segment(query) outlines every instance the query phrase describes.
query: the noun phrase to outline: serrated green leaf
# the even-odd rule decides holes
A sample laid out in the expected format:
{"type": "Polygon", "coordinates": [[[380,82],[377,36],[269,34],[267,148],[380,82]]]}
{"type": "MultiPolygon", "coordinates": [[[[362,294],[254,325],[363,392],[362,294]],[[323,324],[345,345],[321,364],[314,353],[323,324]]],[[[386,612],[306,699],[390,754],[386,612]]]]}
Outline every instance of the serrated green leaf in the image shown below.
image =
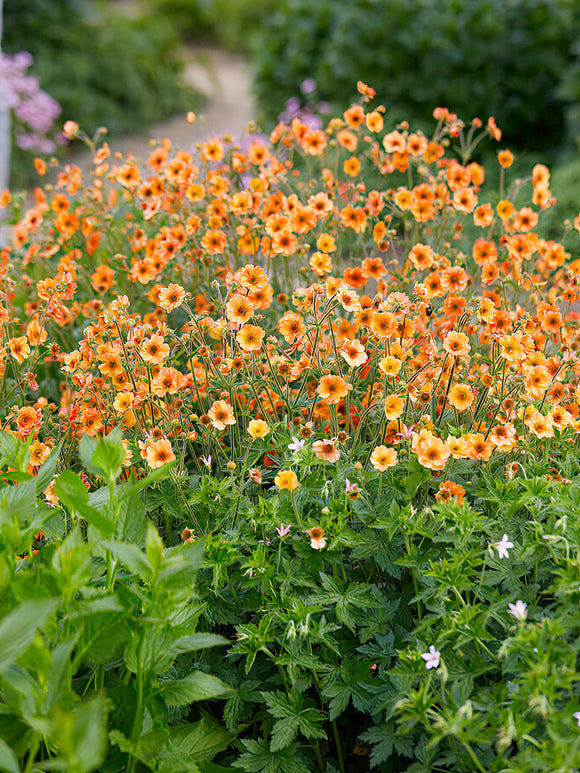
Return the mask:
{"type": "Polygon", "coordinates": [[[273,752],[283,749],[290,745],[295,739],[299,730],[299,722],[298,718],[293,716],[278,720],[275,724],[272,733],[270,748],[273,752]]]}
{"type": "Polygon", "coordinates": [[[135,545],[129,543],[110,540],[103,542],[103,546],[107,549],[126,566],[129,571],[146,581],[152,580],[153,574],[153,569],[144,553],[135,545]]]}
{"type": "Polygon", "coordinates": [[[196,651],[216,646],[223,646],[230,643],[230,640],[218,635],[206,633],[196,633],[183,636],[176,640],[171,647],[171,652],[176,655],[183,653],[196,651]]]}
{"type": "Polygon", "coordinates": [[[160,687],[159,692],[169,706],[185,705],[193,702],[211,699],[231,697],[232,689],[215,676],[199,671],[194,671],[182,679],[168,681],[160,687]]]}

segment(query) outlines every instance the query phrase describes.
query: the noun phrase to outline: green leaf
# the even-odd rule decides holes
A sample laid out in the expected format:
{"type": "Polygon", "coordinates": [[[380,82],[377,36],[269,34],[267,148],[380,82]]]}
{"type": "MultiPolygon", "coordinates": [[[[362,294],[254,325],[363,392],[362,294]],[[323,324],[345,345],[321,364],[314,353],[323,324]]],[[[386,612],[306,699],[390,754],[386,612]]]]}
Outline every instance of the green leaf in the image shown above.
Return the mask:
{"type": "Polygon", "coordinates": [[[58,601],[54,598],[24,602],[4,618],[0,624],[0,673],[14,663],[20,655],[26,651],[32,642],[38,629],[42,627],[47,618],[51,616],[57,607],[58,601]]]}
{"type": "Polygon", "coordinates": [[[63,503],[70,509],[77,512],[104,537],[110,536],[115,528],[114,523],[97,509],[89,505],[89,494],[86,486],[78,475],[69,470],[64,470],[55,481],[54,492],[63,503]]]}
{"type": "Polygon", "coordinates": [[[216,677],[201,671],[194,671],[182,679],[172,680],[162,685],[159,692],[169,706],[185,705],[193,702],[210,699],[231,697],[232,689],[216,677]]]}
{"type": "Polygon", "coordinates": [[[230,640],[218,635],[206,633],[196,633],[183,636],[176,640],[171,647],[172,654],[177,655],[182,653],[195,651],[216,646],[222,646],[230,643],[230,640]]]}
{"type": "Polygon", "coordinates": [[[195,724],[177,728],[172,738],[173,747],[177,750],[188,754],[197,762],[204,760],[210,761],[217,754],[227,748],[234,736],[228,732],[215,720],[204,718],[195,724]]]}
{"type": "Polygon", "coordinates": [[[0,771],[4,771],[6,773],[20,773],[20,769],[15,755],[12,749],[0,738],[0,771]]]}
{"type": "Polygon", "coordinates": [[[43,493],[55,476],[57,465],[63,441],[61,441],[52,451],[44,463],[42,464],[34,478],[37,496],[39,496],[43,493]]]}
{"type": "Polygon", "coordinates": [[[101,477],[110,482],[114,481],[119,477],[126,454],[125,450],[121,442],[122,438],[122,431],[120,426],[117,426],[105,437],[99,439],[93,451],[91,459],[92,465],[101,470],[101,477]]]}
{"type": "Polygon", "coordinates": [[[291,744],[295,739],[299,730],[299,721],[297,717],[292,716],[284,719],[278,720],[275,724],[273,729],[270,747],[271,751],[275,752],[285,748],[291,744]]]}
{"type": "Polygon", "coordinates": [[[129,571],[146,581],[150,581],[153,577],[154,572],[152,567],[144,553],[135,545],[128,543],[109,540],[103,542],[103,546],[107,549],[126,566],[129,571]]]}

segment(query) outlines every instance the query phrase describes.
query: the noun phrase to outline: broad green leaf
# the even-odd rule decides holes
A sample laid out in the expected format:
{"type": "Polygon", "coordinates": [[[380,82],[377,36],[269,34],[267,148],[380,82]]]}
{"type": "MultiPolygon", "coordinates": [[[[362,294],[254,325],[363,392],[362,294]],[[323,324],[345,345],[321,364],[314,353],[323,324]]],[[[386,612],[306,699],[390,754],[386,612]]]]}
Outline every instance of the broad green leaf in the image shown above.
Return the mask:
{"type": "Polygon", "coordinates": [[[121,442],[122,438],[122,433],[120,425],[111,431],[107,436],[99,439],[93,451],[91,459],[92,465],[102,471],[101,475],[106,480],[111,482],[116,480],[119,477],[125,457],[125,450],[121,442]]]}
{"type": "Polygon", "coordinates": [[[152,580],[153,574],[153,569],[147,558],[136,545],[128,543],[109,540],[104,542],[103,545],[107,549],[126,566],[129,571],[146,581],[152,580]]]}
{"type": "Polygon", "coordinates": [[[211,699],[230,697],[232,689],[216,677],[201,671],[195,671],[182,679],[169,681],[161,686],[159,692],[169,706],[185,705],[193,702],[211,699]]]}
{"type": "Polygon", "coordinates": [[[222,646],[230,643],[230,641],[222,636],[206,633],[196,633],[183,636],[176,640],[171,647],[171,652],[176,655],[187,652],[191,652],[216,646],[222,646]]]}
{"type": "Polygon", "coordinates": [[[113,532],[115,527],[113,522],[101,512],[89,504],[89,494],[85,485],[78,475],[69,470],[64,470],[55,481],[54,492],[63,503],[70,509],[76,511],[104,537],[110,536],[113,532]]]}
{"type": "Polygon", "coordinates": [[[4,771],[6,773],[20,773],[20,768],[13,750],[0,738],[0,771],[4,771]]]}
{"type": "Polygon", "coordinates": [[[53,599],[26,601],[4,618],[0,624],[0,672],[15,662],[18,657],[27,650],[34,638],[38,629],[42,627],[47,618],[51,616],[57,607],[58,601],[53,599]]]}
{"type": "Polygon", "coordinates": [[[228,732],[215,720],[204,718],[198,722],[192,725],[177,727],[172,738],[172,743],[175,749],[186,753],[198,762],[202,760],[211,760],[218,753],[227,748],[234,736],[228,732]]]}
{"type": "Polygon", "coordinates": [[[55,476],[57,465],[63,440],[52,450],[52,451],[44,463],[42,464],[34,478],[37,496],[39,496],[43,493],[55,476]]]}

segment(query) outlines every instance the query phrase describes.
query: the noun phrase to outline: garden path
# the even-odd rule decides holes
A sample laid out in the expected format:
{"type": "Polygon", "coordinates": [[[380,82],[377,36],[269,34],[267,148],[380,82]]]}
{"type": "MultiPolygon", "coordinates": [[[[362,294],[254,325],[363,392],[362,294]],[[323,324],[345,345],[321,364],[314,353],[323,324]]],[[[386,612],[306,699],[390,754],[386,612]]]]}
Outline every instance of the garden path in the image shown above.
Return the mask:
{"type": "MultiPolygon", "coordinates": [[[[191,150],[196,143],[227,133],[239,138],[253,117],[253,100],[251,92],[251,76],[247,63],[241,56],[214,47],[187,46],[183,48],[184,66],[183,79],[205,97],[206,102],[196,114],[196,120],[192,125],[187,122],[185,114],[174,116],[151,126],[143,134],[131,134],[108,139],[111,150],[125,155],[132,153],[137,160],[147,158],[153,141],[169,138],[178,149],[191,150]]],[[[77,164],[83,172],[91,169],[91,154],[84,149],[69,157],[68,162],[77,164]]]]}

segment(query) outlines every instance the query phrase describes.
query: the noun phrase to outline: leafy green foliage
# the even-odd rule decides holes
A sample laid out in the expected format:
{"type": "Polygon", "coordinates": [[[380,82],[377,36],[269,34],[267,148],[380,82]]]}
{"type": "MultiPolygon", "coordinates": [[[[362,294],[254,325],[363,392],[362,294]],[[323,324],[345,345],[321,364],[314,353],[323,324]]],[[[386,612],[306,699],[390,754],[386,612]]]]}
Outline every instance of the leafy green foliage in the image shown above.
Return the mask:
{"type": "MultiPolygon", "coordinates": [[[[107,485],[90,493],[84,481],[69,468],[58,472],[55,455],[48,459],[35,477],[26,472],[28,446],[7,433],[0,433],[0,585],[3,600],[0,615],[0,769],[11,773],[33,765],[82,773],[98,770],[133,770],[136,764],[157,770],[196,770],[196,759],[210,761],[233,737],[203,716],[202,707],[210,700],[228,698],[233,691],[217,677],[209,673],[205,650],[229,643],[223,636],[195,631],[202,607],[194,595],[194,582],[203,560],[203,543],[197,541],[166,549],[153,522],[147,520],[137,491],[151,481],[119,481],[120,464],[125,454],[118,431],[105,438],[83,441],[81,455],[90,470],[103,479],[107,485]],[[60,501],[56,510],[47,506],[40,497],[54,474],[54,490],[60,501]],[[174,723],[176,706],[182,707],[179,724],[174,723]],[[42,529],[54,520],[61,526],[52,525],[50,534],[42,529]],[[11,475],[4,479],[4,467],[11,467],[11,475]]],[[[153,480],[163,476],[156,470],[153,480]]]]}
{"type": "MultiPolygon", "coordinates": [[[[300,83],[313,77],[318,87],[317,96],[342,109],[347,108],[344,84],[362,80],[376,89],[378,97],[392,114],[419,123],[429,120],[434,106],[444,106],[466,117],[494,115],[512,146],[531,148],[555,146],[561,142],[565,104],[572,90],[577,99],[577,88],[559,92],[562,75],[574,64],[574,46],[580,35],[578,5],[568,0],[479,0],[475,2],[420,0],[404,3],[393,0],[330,0],[313,4],[307,0],[285,0],[263,24],[263,34],[255,50],[258,101],[265,116],[272,120],[283,110],[286,99],[300,94],[300,83]]],[[[577,74],[563,77],[576,83],[577,74]]]]}

